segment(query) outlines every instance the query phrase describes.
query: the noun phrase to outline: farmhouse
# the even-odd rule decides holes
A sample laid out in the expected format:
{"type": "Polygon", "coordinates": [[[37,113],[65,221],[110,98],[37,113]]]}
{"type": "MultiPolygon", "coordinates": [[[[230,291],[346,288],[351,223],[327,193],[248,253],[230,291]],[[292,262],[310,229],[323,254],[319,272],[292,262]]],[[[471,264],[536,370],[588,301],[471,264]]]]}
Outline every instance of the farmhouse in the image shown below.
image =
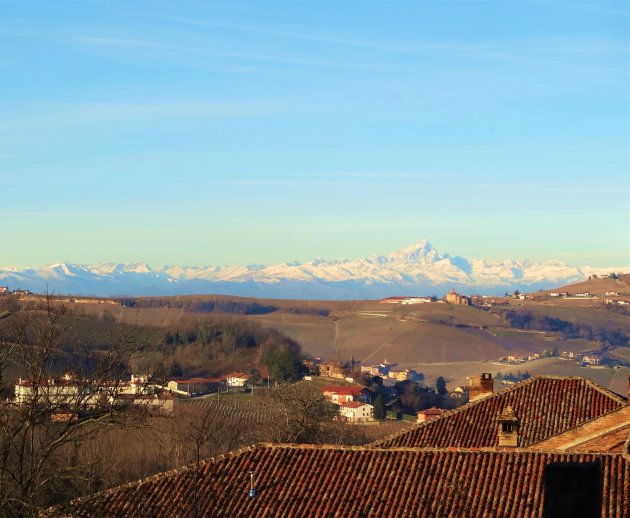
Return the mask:
{"type": "Polygon", "coordinates": [[[339,412],[339,416],[340,420],[344,420],[351,423],[365,422],[374,420],[373,413],[374,408],[372,405],[358,401],[349,401],[340,405],[339,412]]]}

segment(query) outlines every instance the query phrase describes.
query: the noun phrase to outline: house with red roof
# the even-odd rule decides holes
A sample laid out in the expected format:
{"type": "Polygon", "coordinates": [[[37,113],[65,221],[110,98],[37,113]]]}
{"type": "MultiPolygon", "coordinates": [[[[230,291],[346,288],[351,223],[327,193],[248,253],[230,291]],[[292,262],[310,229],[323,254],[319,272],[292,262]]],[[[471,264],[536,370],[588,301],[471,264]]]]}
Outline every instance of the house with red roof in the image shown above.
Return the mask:
{"type": "Polygon", "coordinates": [[[322,392],[325,399],[334,404],[341,405],[347,402],[356,401],[361,401],[365,403],[370,403],[370,392],[360,386],[346,386],[328,385],[323,387],[322,392]]]}

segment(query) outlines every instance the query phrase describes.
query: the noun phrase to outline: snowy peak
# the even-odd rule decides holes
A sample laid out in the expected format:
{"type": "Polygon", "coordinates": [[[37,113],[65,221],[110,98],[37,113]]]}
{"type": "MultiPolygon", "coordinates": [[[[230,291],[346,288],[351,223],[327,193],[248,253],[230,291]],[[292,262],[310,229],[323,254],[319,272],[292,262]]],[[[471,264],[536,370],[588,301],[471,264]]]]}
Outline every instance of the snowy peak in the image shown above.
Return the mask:
{"type": "Polygon", "coordinates": [[[414,245],[391,253],[388,256],[389,261],[395,263],[431,264],[441,259],[440,256],[431,244],[427,240],[422,240],[414,245]]]}
{"type": "Polygon", "coordinates": [[[583,280],[591,274],[630,271],[629,267],[608,269],[570,266],[561,261],[553,260],[537,263],[526,260],[491,261],[480,259],[470,259],[445,253],[441,255],[428,241],[423,240],[411,246],[392,252],[388,255],[354,259],[326,260],[319,257],[304,263],[292,261],[270,266],[251,264],[244,266],[176,266],[152,267],[143,262],[128,264],[107,263],[94,265],[81,265],[61,263],[35,268],[0,267],[0,285],[8,285],[10,289],[24,288],[36,292],[70,293],[80,295],[113,296],[167,295],[205,293],[220,293],[229,295],[286,298],[343,299],[380,298],[398,293],[443,294],[454,287],[463,291],[490,294],[499,294],[517,289],[521,291],[532,291],[551,288],[583,280]]]}

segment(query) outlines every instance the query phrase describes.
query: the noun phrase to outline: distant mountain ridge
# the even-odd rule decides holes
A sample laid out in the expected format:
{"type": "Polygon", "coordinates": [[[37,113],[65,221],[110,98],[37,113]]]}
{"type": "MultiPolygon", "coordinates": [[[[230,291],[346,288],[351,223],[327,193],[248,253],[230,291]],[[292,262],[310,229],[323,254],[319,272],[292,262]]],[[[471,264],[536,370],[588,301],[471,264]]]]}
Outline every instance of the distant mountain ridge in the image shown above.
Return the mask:
{"type": "Polygon", "coordinates": [[[0,285],[40,292],[68,293],[87,296],[144,296],[213,293],[232,295],[277,298],[328,299],[352,299],[379,298],[396,294],[442,295],[452,288],[468,293],[499,294],[516,290],[531,291],[550,288],[583,280],[592,274],[626,271],[630,271],[630,267],[612,268],[574,267],[557,260],[536,263],[526,260],[488,261],[441,254],[428,242],[424,240],[409,247],[395,251],[386,256],[372,256],[368,258],[332,260],[317,258],[305,263],[289,262],[271,266],[260,265],[183,267],[175,266],[152,267],[144,263],[83,265],[79,264],[56,264],[34,268],[0,267],[0,285]]]}

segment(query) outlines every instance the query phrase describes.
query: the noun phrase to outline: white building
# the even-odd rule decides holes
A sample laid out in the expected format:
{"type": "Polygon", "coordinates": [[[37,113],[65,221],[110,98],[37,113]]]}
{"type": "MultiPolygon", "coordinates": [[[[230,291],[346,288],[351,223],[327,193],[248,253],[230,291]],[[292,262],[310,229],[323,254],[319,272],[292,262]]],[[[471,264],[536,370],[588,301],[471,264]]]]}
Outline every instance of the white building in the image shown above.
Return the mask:
{"type": "Polygon", "coordinates": [[[226,376],[226,384],[230,387],[244,387],[251,377],[251,375],[241,372],[234,372],[226,376]]]}
{"type": "Polygon", "coordinates": [[[374,408],[372,405],[356,401],[349,401],[340,405],[339,414],[340,419],[349,422],[354,423],[372,421],[374,420],[374,408]]]}

